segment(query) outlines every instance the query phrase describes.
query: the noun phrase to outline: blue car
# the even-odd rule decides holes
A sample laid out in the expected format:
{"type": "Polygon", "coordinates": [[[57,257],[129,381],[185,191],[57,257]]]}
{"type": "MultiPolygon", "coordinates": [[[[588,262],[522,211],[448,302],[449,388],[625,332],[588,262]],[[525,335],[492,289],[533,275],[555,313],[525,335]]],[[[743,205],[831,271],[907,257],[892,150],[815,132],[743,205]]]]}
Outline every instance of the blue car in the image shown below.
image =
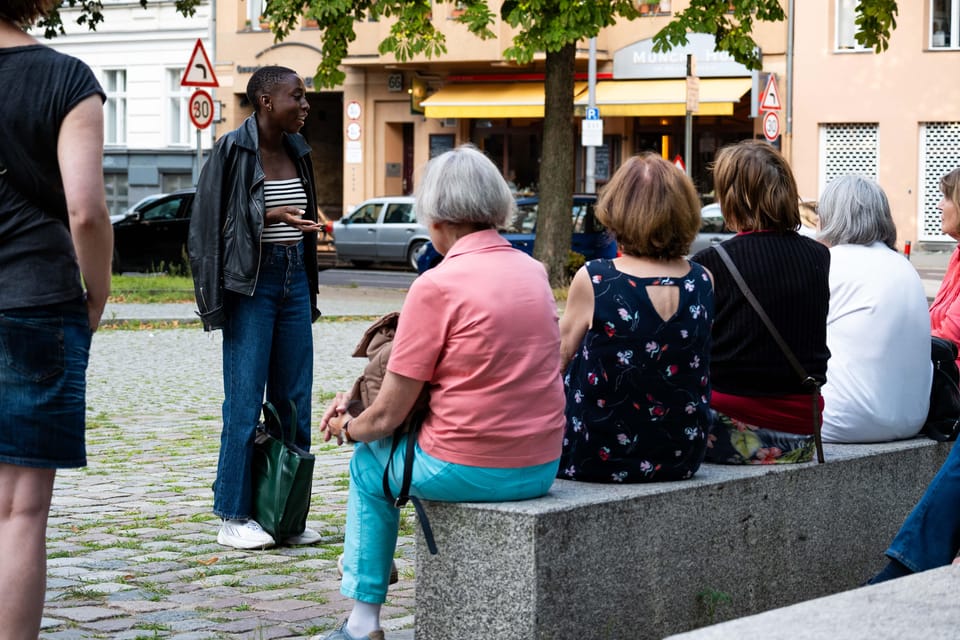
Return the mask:
{"type": "MultiPolygon", "coordinates": [[[[573,199],[572,215],[573,224],[572,251],[581,254],[588,260],[599,258],[613,258],[617,256],[617,244],[615,239],[594,216],[595,194],[574,194],[573,199]]],[[[515,247],[530,255],[533,254],[539,200],[537,196],[517,198],[516,208],[506,228],[500,229],[501,234],[515,247]]],[[[420,274],[437,265],[443,258],[429,242],[421,247],[417,260],[417,269],[420,274]]]]}

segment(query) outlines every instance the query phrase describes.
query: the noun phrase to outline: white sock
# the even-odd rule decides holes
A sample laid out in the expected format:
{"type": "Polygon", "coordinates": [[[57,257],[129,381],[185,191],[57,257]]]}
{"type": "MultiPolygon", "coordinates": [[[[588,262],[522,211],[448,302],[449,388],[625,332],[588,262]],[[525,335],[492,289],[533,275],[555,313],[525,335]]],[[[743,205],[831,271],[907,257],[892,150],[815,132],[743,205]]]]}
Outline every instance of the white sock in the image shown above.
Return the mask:
{"type": "Polygon", "coordinates": [[[347,622],[346,628],[349,635],[355,638],[366,638],[368,634],[381,628],[379,620],[381,605],[377,604],[355,601],[353,610],[352,610],[347,622]]]}

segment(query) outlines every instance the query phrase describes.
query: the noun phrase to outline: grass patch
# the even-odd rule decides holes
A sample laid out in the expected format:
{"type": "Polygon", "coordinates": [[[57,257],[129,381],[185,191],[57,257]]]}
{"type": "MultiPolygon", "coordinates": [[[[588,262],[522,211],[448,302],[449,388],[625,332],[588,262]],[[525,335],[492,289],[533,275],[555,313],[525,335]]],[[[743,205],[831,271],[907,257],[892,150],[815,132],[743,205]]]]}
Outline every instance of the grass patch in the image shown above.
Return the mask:
{"type": "Polygon", "coordinates": [[[143,276],[113,275],[109,302],[122,303],[163,303],[194,302],[194,290],[192,277],[163,274],[152,274],[143,276]]]}

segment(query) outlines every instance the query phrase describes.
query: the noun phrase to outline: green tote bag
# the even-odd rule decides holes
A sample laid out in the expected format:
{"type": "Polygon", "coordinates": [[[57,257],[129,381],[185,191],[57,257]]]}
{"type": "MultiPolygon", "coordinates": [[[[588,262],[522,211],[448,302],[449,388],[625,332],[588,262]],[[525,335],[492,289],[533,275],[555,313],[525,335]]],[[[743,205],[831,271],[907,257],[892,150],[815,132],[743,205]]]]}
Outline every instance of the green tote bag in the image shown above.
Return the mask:
{"type": "Polygon", "coordinates": [[[295,406],[291,400],[291,417],[288,429],[284,429],[275,407],[269,401],[263,404],[263,420],[258,424],[252,465],[253,487],[253,517],[277,542],[298,535],[304,531],[311,501],[312,479],[315,461],[314,455],[301,449],[294,444],[297,422],[297,414],[295,406]]]}

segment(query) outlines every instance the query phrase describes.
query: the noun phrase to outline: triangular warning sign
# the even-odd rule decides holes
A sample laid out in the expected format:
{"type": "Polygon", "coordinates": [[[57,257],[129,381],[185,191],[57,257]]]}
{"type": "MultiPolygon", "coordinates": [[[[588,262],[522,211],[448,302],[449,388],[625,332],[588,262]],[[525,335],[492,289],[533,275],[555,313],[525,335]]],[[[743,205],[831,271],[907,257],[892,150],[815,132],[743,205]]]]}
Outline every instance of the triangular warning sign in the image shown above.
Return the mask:
{"type": "Polygon", "coordinates": [[[686,170],[685,165],[681,156],[677,153],[673,161],[674,166],[680,170],[685,172],[686,170]]]}
{"type": "Polygon", "coordinates": [[[189,62],[181,80],[181,86],[205,87],[219,87],[213,68],[203,46],[202,41],[198,38],[189,62]]]}
{"type": "Polygon", "coordinates": [[[782,109],[782,105],[777,87],[776,74],[770,73],[760,104],[760,110],[765,111],[776,111],[782,109]]]}

